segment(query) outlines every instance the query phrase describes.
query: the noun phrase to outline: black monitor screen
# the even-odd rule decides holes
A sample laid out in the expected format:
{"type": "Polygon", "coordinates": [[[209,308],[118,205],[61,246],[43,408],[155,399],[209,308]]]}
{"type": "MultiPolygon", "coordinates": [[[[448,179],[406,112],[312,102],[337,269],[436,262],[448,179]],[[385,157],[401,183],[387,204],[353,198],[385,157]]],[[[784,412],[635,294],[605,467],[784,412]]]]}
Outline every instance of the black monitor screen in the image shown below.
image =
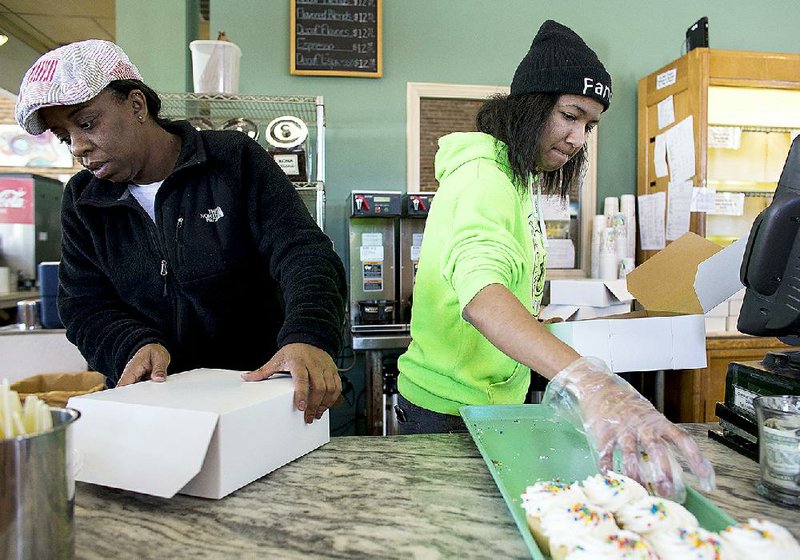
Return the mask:
{"type": "Polygon", "coordinates": [[[756,219],[751,229],[741,268],[741,281],[747,288],[737,327],[740,332],[760,336],[790,337],[800,335],[800,239],[798,235],[800,228],[800,136],[793,141],[772,202],[756,219]]]}

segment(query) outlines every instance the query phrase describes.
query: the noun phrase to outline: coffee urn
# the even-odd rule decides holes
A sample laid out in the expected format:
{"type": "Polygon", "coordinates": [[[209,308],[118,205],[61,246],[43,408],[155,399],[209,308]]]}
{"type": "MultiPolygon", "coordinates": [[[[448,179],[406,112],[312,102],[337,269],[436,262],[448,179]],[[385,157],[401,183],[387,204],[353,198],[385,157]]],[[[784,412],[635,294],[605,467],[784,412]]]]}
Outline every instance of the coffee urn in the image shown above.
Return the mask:
{"type": "Polygon", "coordinates": [[[399,320],[403,323],[410,323],[413,290],[426,220],[434,193],[410,193],[404,196],[403,207],[403,216],[400,222],[400,263],[399,286],[399,320]]]}
{"type": "Polygon", "coordinates": [[[403,325],[398,325],[396,266],[397,223],[401,215],[402,193],[390,191],[353,191],[350,196],[351,216],[349,222],[349,249],[348,254],[350,277],[350,320],[352,333],[387,332],[403,330],[403,325]]]}

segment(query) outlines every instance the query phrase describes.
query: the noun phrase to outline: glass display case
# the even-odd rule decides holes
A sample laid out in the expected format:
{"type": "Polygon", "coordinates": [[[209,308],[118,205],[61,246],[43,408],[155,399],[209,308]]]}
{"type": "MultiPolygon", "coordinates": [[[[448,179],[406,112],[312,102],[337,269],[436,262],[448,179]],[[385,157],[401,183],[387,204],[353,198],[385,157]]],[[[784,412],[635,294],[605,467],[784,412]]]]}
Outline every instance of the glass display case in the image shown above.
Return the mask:
{"type": "MultiPolygon", "coordinates": [[[[693,135],[694,173],[690,180],[695,188],[707,187],[716,191],[712,210],[691,213],[690,230],[724,246],[748,234],[755,217],[770,203],[792,139],[800,130],[800,54],[718,50],[705,48],[697,48],[639,80],[638,107],[637,194],[642,195],[668,191],[671,176],[657,169],[664,156],[658,152],[659,136],[691,117],[693,135]],[[665,119],[665,108],[670,110],[672,119],[665,119]]],[[[637,262],[641,263],[657,251],[637,251],[637,262]]]]}

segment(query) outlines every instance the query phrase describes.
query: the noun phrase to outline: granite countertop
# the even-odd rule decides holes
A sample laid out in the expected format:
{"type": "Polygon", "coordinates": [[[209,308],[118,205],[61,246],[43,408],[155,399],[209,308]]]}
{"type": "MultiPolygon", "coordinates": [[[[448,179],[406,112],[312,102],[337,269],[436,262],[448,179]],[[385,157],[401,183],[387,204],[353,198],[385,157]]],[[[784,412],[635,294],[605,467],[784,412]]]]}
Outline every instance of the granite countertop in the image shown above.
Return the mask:
{"type": "MultiPolygon", "coordinates": [[[[405,559],[486,558],[531,558],[497,488],[469,434],[379,437],[341,437],[218,501],[179,495],[169,500],[80,483],[77,487],[75,514],[76,558],[154,558],[401,558],[405,559]]],[[[796,511],[775,505],[756,494],[754,484],[758,476],[758,464],[705,437],[709,425],[686,425],[716,468],[718,489],[708,497],[739,522],[758,515],[778,522],[800,537],[800,516],[796,511]]],[[[158,465],[153,465],[152,476],[158,476],[158,465]]]]}

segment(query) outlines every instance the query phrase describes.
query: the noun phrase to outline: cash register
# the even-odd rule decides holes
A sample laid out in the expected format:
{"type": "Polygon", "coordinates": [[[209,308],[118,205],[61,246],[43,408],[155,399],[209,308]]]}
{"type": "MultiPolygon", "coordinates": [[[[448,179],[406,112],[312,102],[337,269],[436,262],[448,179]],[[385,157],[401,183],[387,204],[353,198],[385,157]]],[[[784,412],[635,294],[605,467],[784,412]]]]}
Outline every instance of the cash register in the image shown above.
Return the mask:
{"type": "MultiPolygon", "coordinates": [[[[757,336],[777,337],[789,346],[800,346],[800,137],[796,137],[792,143],[771,204],[757,217],[751,228],[740,271],[741,279],[746,288],[744,299],[737,326],[740,332],[757,336]]],[[[759,396],[783,394],[800,394],[800,350],[769,352],[761,362],[731,362],[727,370],[724,402],[716,404],[716,413],[720,420],[720,430],[709,430],[709,436],[758,462],[758,434],[753,399],[759,396]]]]}

